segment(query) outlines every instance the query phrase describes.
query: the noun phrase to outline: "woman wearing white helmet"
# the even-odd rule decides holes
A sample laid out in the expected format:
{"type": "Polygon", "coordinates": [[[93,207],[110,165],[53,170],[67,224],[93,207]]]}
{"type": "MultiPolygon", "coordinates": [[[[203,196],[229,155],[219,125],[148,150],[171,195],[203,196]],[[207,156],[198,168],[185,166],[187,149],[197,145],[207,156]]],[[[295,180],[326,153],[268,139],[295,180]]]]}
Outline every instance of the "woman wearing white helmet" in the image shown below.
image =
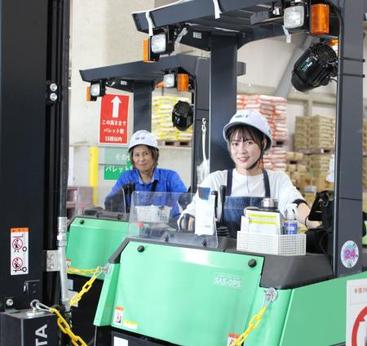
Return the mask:
{"type": "MultiPolygon", "coordinates": [[[[231,237],[236,237],[236,233],[240,228],[240,221],[244,208],[251,206],[260,207],[263,198],[268,197],[278,200],[278,208],[283,215],[289,206],[294,202],[298,207],[298,220],[304,224],[310,210],[299,191],[293,185],[287,175],[283,172],[267,170],[263,169],[263,153],[270,148],[272,144],[271,130],[265,118],[255,110],[250,109],[238,110],[223,128],[223,136],[227,144],[230,155],[235,165],[234,169],[213,172],[202,182],[201,187],[208,187],[213,191],[221,191],[223,185],[225,191],[224,206],[219,195],[219,201],[216,213],[218,220],[228,228],[231,237]]],[[[195,211],[194,202],[184,211],[189,214],[194,215],[195,211]]],[[[316,226],[311,221],[307,221],[307,226],[316,226]]]]}
{"type": "Polygon", "coordinates": [[[105,205],[107,209],[121,209],[121,204],[116,208],[115,204],[111,207],[114,197],[119,194],[122,190],[136,191],[159,192],[186,192],[187,190],[179,175],[175,171],[166,169],[158,168],[159,149],[157,140],[149,131],[143,130],[139,130],[133,134],[129,143],[128,149],[133,168],[134,169],[123,172],[119,177],[105,201],[105,205]]]}

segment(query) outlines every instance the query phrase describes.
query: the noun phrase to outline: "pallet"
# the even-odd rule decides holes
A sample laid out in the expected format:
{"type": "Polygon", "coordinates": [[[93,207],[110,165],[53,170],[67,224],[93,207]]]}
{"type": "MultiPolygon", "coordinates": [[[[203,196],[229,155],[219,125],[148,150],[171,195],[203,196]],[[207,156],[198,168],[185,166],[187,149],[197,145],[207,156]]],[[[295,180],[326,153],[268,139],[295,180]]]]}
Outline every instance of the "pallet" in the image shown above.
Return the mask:
{"type": "Polygon", "coordinates": [[[297,148],[297,150],[295,150],[304,154],[330,154],[334,153],[334,149],[328,148],[297,148]]]}
{"type": "Polygon", "coordinates": [[[283,147],[288,145],[288,140],[273,140],[272,147],[283,147]]]}
{"type": "Polygon", "coordinates": [[[192,141],[182,141],[164,140],[159,140],[158,143],[159,146],[164,146],[181,147],[191,147],[192,141]]]}

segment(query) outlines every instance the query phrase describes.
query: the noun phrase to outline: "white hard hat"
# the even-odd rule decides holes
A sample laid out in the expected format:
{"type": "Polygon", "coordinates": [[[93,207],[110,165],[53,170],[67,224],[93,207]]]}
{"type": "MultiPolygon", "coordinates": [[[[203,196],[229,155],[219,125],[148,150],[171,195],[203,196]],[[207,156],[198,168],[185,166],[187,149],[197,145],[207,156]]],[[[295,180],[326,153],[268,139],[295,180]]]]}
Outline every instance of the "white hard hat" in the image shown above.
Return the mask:
{"type": "Polygon", "coordinates": [[[157,140],[153,134],[148,131],[144,130],[140,130],[136,132],[132,135],[132,136],[129,143],[128,150],[129,151],[134,147],[138,145],[146,145],[154,148],[159,149],[157,140]]]}
{"type": "Polygon", "coordinates": [[[223,131],[223,135],[224,139],[228,142],[229,138],[228,137],[228,130],[235,126],[242,125],[251,126],[255,128],[265,135],[267,139],[267,144],[265,150],[269,149],[272,144],[272,139],[271,130],[269,125],[267,121],[258,111],[251,109],[245,109],[241,110],[238,110],[232,117],[228,123],[224,126],[223,131]]]}

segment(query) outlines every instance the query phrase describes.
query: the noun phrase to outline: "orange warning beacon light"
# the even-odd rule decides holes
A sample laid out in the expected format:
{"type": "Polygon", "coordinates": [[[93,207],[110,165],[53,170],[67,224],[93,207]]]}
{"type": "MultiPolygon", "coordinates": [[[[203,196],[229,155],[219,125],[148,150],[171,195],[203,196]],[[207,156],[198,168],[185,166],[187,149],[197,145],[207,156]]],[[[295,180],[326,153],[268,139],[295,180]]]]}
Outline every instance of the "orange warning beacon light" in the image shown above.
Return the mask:
{"type": "Polygon", "coordinates": [[[319,36],[321,35],[325,35],[329,34],[330,30],[330,6],[327,4],[315,4],[311,5],[311,20],[310,31],[311,35],[319,36]]]}
{"type": "Polygon", "coordinates": [[[185,73],[178,73],[177,76],[177,91],[180,92],[185,92],[189,91],[189,75],[185,73]]]}
{"type": "Polygon", "coordinates": [[[149,39],[144,39],[143,42],[143,60],[144,62],[148,62],[150,61],[149,58],[149,39]]]}
{"type": "Polygon", "coordinates": [[[91,86],[88,86],[86,89],[86,100],[87,102],[96,101],[97,99],[97,97],[94,97],[91,92],[91,86]]]}

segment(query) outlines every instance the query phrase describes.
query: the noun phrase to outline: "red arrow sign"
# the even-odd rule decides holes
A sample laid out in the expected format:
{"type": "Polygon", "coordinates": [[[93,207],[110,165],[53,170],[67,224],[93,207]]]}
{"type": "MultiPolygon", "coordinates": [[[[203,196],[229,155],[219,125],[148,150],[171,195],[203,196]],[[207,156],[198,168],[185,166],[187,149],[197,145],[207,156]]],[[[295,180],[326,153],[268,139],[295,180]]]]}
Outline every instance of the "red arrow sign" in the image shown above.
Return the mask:
{"type": "Polygon", "coordinates": [[[101,105],[100,120],[100,135],[99,142],[102,144],[127,144],[128,109],[129,97],[125,95],[120,95],[108,94],[102,97],[101,105]]]}

